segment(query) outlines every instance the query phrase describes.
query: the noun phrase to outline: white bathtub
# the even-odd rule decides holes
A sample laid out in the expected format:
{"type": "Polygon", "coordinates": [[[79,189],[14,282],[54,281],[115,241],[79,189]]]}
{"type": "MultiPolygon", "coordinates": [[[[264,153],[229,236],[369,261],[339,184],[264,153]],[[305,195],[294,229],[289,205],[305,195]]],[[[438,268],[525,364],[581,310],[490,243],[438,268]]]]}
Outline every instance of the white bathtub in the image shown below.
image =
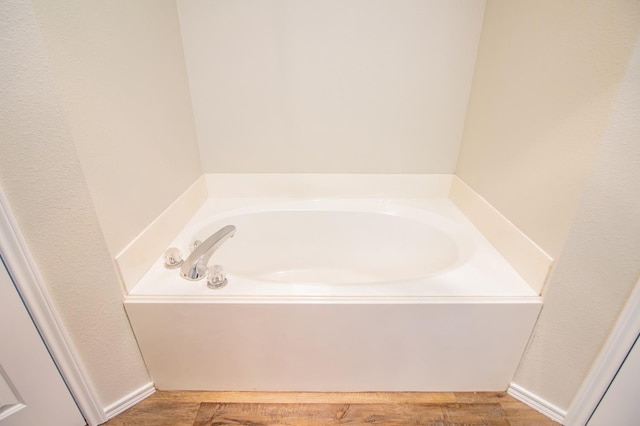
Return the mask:
{"type": "Polygon", "coordinates": [[[171,245],[186,250],[196,239],[203,240],[225,225],[236,225],[236,235],[225,242],[208,263],[223,265],[229,279],[226,288],[209,290],[204,280],[195,282],[179,278],[177,270],[166,270],[159,259],[128,295],[125,305],[150,374],[159,389],[194,390],[351,391],[459,391],[504,390],[510,382],[543,302],[448,199],[408,199],[404,200],[340,199],[296,200],[209,199],[171,245]]]}

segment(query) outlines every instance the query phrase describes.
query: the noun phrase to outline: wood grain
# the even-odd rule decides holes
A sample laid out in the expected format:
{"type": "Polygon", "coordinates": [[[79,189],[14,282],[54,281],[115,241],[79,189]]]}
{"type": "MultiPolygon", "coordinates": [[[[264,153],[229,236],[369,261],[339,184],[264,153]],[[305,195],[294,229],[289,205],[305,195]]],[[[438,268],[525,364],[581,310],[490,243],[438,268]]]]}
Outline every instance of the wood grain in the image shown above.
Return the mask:
{"type": "Polygon", "coordinates": [[[220,403],[202,403],[193,426],[246,425],[258,426],[277,425],[287,426],[326,425],[368,425],[377,424],[393,426],[398,425],[435,425],[462,424],[470,426],[509,426],[499,404],[446,404],[441,406],[433,404],[340,404],[304,403],[300,404],[220,403]]]}
{"type": "Polygon", "coordinates": [[[503,392],[437,393],[404,392],[321,393],[299,392],[158,392],[106,423],[107,426],[142,425],[148,426],[235,425],[369,425],[373,424],[394,425],[430,425],[437,426],[470,425],[550,426],[558,424],[503,392]]]}
{"type": "Polygon", "coordinates": [[[232,402],[251,403],[255,402],[268,403],[339,403],[347,401],[351,403],[366,403],[370,404],[381,403],[451,403],[460,402],[452,392],[443,392],[439,393],[431,392],[209,392],[187,391],[158,391],[152,397],[157,400],[171,401],[175,400],[197,402],[232,402]]]}

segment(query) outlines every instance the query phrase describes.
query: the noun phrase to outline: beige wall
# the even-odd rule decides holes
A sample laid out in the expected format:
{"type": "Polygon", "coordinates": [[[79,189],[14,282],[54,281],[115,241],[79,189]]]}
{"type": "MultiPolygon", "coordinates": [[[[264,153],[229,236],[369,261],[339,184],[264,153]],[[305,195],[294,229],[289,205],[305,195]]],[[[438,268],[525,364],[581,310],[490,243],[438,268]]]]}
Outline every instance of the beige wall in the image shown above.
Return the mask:
{"type": "Polygon", "coordinates": [[[567,408],[603,345],[640,275],[640,37],[635,47],[635,53],[616,103],[592,174],[588,180],[585,193],[580,202],[564,248],[558,260],[557,267],[550,279],[542,311],[532,339],[513,381],[563,409],[567,408]]]}
{"type": "Polygon", "coordinates": [[[33,0],[47,54],[75,146],[111,255],[115,255],[193,183],[202,172],[196,138],[175,1],[171,0],[70,0],[62,2],[33,0]]]}
{"type": "Polygon", "coordinates": [[[461,149],[456,173],[554,258],[560,253],[606,127],[614,100],[627,67],[640,25],[640,3],[636,1],[614,1],[600,0],[587,2],[511,0],[489,0],[487,4],[461,149]]]}
{"type": "Polygon", "coordinates": [[[388,173],[452,173],[455,169],[485,1],[469,0],[428,1],[348,0],[307,1],[292,0],[177,0],[203,168],[205,172],[388,173]]]}
{"type": "MultiPolygon", "coordinates": [[[[70,334],[105,407],[149,380],[121,306],[122,294],[110,259],[201,174],[175,5],[171,0],[35,2],[37,20],[29,1],[11,0],[0,6],[0,40],[5,57],[0,63],[0,145],[0,182],[70,334]]],[[[369,1],[178,1],[203,165],[205,172],[451,172],[455,166],[483,11],[483,2],[395,2],[369,1]]],[[[488,1],[457,174],[552,255],[559,256],[575,214],[577,218],[548,289],[541,320],[515,381],[561,407],[566,407],[607,334],[634,280],[637,217],[618,216],[639,191],[638,164],[631,145],[605,130],[640,27],[639,2],[488,1]],[[589,226],[594,222],[612,224],[597,231],[607,244],[594,246],[589,226]],[[603,152],[581,205],[580,199],[602,140],[603,152]],[[595,269],[593,282],[579,272],[592,263],[595,269]]],[[[621,101],[615,106],[628,112],[619,121],[632,125],[638,109],[621,101]]]]}
{"type": "Polygon", "coordinates": [[[640,3],[629,1],[610,2],[606,1],[581,2],[488,0],[457,170],[458,175],[558,261],[545,290],[545,305],[528,348],[514,379],[515,383],[561,409],[567,409],[609,333],[640,272],[640,218],[638,138],[638,108],[640,73],[637,48],[634,62],[630,62],[640,31],[640,3]]]}
{"type": "Polygon", "coordinates": [[[9,0],[0,2],[0,49],[3,53],[0,72],[0,185],[52,297],[57,310],[103,405],[107,406],[149,382],[148,376],[122,306],[122,292],[98,220],[62,105],[56,90],[32,5],[28,0],[9,0]]]}

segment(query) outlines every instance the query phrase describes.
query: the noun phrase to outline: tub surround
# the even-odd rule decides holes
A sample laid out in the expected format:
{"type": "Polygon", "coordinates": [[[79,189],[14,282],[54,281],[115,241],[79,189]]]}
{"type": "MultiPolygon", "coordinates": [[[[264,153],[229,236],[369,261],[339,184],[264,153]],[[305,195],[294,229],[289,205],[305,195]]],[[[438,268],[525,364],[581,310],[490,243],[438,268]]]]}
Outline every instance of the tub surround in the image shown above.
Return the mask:
{"type": "Polygon", "coordinates": [[[127,293],[131,291],[135,285],[145,274],[149,267],[160,255],[183,226],[204,203],[208,194],[205,176],[200,176],[197,180],[151,223],[116,256],[115,260],[127,293]]]}
{"type": "Polygon", "coordinates": [[[202,176],[183,194],[117,255],[116,262],[127,292],[131,292],[143,275],[151,268],[178,233],[196,213],[207,198],[216,200],[210,213],[254,205],[268,199],[338,198],[402,199],[405,204],[433,198],[450,198],[461,211],[511,265],[537,294],[541,292],[553,259],[471,188],[455,175],[447,174],[392,174],[388,175],[372,174],[207,174],[202,176]]]}
{"type": "Polygon", "coordinates": [[[340,198],[344,197],[359,198],[424,198],[447,197],[454,176],[450,174],[207,174],[206,178],[210,198],[340,198]]]}
{"type": "Polygon", "coordinates": [[[341,198],[304,199],[212,198],[203,205],[171,244],[186,252],[194,240],[204,240],[225,225],[236,225],[238,234],[215,253],[210,264],[221,264],[230,275],[230,285],[212,293],[205,281],[187,282],[178,277],[178,271],[164,268],[162,257],[158,259],[130,293],[130,298],[153,302],[168,296],[208,298],[230,302],[241,300],[290,302],[297,300],[311,301],[352,302],[356,299],[377,301],[414,302],[419,298],[458,297],[493,297],[530,298],[538,295],[496,251],[449,199],[440,197],[415,199],[341,198]],[[319,278],[309,271],[304,256],[296,264],[297,254],[307,251],[328,270],[319,278]],[[299,278],[275,275],[271,271],[300,271],[299,278]],[[335,246],[333,236],[348,247],[335,246]]]}
{"type": "Polygon", "coordinates": [[[245,202],[221,201],[219,204],[222,209],[234,208],[255,203],[254,199],[323,198],[351,197],[358,198],[418,198],[447,197],[453,176],[449,174],[393,174],[389,175],[373,174],[204,174],[119,253],[115,260],[127,292],[131,291],[144,274],[160,256],[172,240],[202,205],[207,198],[224,199],[246,198],[245,202]]]}
{"type": "Polygon", "coordinates": [[[496,249],[527,282],[537,293],[541,294],[552,264],[553,260],[546,252],[497,210],[485,199],[458,177],[453,176],[449,197],[491,243],[496,249]]]}

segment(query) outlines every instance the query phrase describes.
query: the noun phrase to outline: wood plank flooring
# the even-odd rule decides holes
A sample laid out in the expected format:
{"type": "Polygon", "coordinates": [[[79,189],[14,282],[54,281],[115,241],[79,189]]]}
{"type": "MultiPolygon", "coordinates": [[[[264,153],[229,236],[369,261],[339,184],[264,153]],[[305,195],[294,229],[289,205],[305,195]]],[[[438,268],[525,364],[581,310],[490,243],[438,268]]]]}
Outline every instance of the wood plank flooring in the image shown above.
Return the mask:
{"type": "Polygon", "coordinates": [[[140,425],[151,426],[189,426],[244,425],[260,426],[273,425],[376,425],[485,426],[545,426],[558,424],[503,392],[493,393],[421,393],[417,392],[325,393],[287,392],[174,392],[158,391],[147,399],[107,422],[106,426],[140,425]]]}

